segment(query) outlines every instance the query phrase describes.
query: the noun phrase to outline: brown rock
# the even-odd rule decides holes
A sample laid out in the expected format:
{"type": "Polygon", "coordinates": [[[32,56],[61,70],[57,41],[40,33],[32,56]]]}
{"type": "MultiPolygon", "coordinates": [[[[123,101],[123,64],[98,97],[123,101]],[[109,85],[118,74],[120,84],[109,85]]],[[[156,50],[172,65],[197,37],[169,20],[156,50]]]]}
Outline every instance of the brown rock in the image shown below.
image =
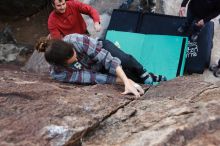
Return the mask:
{"type": "Polygon", "coordinates": [[[191,146],[195,146],[220,145],[219,135],[220,127],[220,104],[219,100],[220,89],[218,83],[216,85],[202,81],[199,76],[191,76],[178,78],[150,88],[142,98],[135,100],[131,98],[134,96],[123,96],[120,94],[123,90],[123,86],[105,85],[98,85],[88,86],[65,84],[59,83],[51,80],[46,76],[41,76],[20,71],[15,71],[18,69],[7,70],[1,65],[0,90],[0,145],[6,146],[37,145],[44,146],[48,145],[59,146],[63,145],[106,146],[116,145],[121,146],[140,146],[144,145],[155,146],[165,145],[176,146],[186,145],[191,146]]]}
{"type": "Polygon", "coordinates": [[[109,85],[80,86],[76,86],[68,84],[62,84],[54,82],[44,77],[43,79],[36,75],[15,70],[11,71],[8,71],[1,67],[0,90],[0,145],[30,145],[62,145],[70,143],[73,144],[75,140],[80,140],[85,133],[97,125],[107,117],[113,113],[119,108],[129,102],[129,100],[121,96],[120,92],[121,92],[120,88],[109,85]]]}
{"type": "Polygon", "coordinates": [[[220,89],[218,85],[214,85],[202,81],[200,77],[192,76],[177,78],[176,80],[166,82],[158,86],[150,88],[144,96],[142,100],[136,100],[127,105],[123,110],[125,113],[120,112],[123,117],[128,109],[133,108],[137,109],[135,114],[124,122],[123,120],[115,122],[119,118],[117,114],[113,115],[103,122],[99,128],[84,139],[84,145],[95,146],[100,145],[116,146],[114,145],[123,146],[162,146],[166,145],[171,146],[183,146],[187,145],[192,146],[201,146],[214,145],[216,146],[220,144],[219,138],[220,124],[220,105],[219,103],[220,89]]]}

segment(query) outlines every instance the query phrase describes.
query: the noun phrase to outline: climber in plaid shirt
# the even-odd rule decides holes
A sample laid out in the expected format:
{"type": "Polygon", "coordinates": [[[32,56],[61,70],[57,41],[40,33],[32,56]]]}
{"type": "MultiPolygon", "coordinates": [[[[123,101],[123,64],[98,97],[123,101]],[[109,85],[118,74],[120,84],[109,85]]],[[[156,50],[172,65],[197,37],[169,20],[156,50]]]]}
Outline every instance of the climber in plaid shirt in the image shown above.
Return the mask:
{"type": "Polygon", "coordinates": [[[102,48],[102,43],[101,41],[97,41],[86,36],[87,35],[72,34],[65,37],[64,36],[64,41],[71,44],[74,44],[75,50],[74,55],[77,55],[77,60],[73,61],[75,62],[70,65],[71,66],[68,70],[68,72],[62,71],[67,69],[66,67],[58,66],[53,66],[51,72],[52,77],[55,79],[62,81],[76,83],[89,83],[93,84],[97,83],[106,84],[110,84],[115,83],[116,77],[115,78],[116,71],[116,67],[120,65],[121,61],[117,58],[116,57],[112,57],[110,53],[103,49],[102,48]],[[105,69],[109,71],[109,75],[107,74],[98,73],[103,66],[103,62],[104,63],[105,69]]]}
{"type": "Polygon", "coordinates": [[[160,75],[158,76],[152,73],[148,73],[139,62],[130,55],[125,53],[114,45],[113,43],[107,40],[103,40],[99,41],[91,38],[85,35],[75,34],[71,34],[64,37],[63,40],[47,40],[46,38],[42,38],[38,41],[36,45],[36,49],[40,52],[45,52],[45,57],[47,62],[51,64],[51,70],[50,74],[53,79],[63,82],[83,84],[108,84],[121,83],[125,85],[125,91],[123,94],[133,93],[137,98],[144,93],[142,87],[138,83],[150,84],[151,86],[155,82],[165,81],[167,79],[165,77],[160,75]]]}

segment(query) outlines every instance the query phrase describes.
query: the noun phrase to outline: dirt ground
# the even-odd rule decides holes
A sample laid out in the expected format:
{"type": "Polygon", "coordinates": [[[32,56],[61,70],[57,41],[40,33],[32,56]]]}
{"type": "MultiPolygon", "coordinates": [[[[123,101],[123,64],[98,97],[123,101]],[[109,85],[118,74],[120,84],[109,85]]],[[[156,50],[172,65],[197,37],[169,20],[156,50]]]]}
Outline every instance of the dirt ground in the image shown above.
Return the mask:
{"type": "Polygon", "coordinates": [[[34,44],[37,39],[42,36],[44,36],[48,34],[47,25],[47,21],[49,13],[49,10],[45,9],[30,17],[26,17],[25,19],[15,21],[7,22],[0,22],[0,30],[2,30],[5,26],[9,26],[11,28],[17,42],[21,43],[30,44],[34,44]]]}

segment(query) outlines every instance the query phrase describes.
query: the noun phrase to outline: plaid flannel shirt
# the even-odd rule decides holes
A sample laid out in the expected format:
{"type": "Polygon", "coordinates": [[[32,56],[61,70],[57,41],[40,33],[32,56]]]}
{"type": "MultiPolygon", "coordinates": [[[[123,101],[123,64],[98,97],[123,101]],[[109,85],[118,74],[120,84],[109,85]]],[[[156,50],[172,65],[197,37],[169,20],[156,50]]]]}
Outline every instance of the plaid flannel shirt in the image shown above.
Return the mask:
{"type": "Polygon", "coordinates": [[[99,41],[89,37],[85,35],[75,34],[71,34],[64,37],[63,40],[66,42],[74,45],[77,56],[78,62],[76,62],[72,64],[67,67],[63,67],[52,65],[51,68],[50,75],[51,75],[53,79],[58,80],[64,82],[75,83],[84,84],[82,83],[91,84],[97,84],[95,83],[103,84],[107,83],[110,84],[115,83],[116,79],[116,67],[120,65],[121,61],[117,58],[111,56],[110,52],[106,51],[108,50],[103,49],[102,42],[99,41]],[[107,72],[104,74],[99,72],[105,70],[107,72]]]}

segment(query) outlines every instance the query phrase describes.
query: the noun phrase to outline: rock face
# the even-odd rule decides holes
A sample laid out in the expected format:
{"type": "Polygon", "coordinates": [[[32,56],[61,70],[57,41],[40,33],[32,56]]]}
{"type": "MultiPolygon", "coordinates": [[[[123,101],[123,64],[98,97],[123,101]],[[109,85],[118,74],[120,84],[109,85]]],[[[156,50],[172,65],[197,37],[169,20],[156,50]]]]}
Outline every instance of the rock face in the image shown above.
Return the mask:
{"type": "Polygon", "coordinates": [[[0,3],[0,19],[3,20],[12,20],[22,18],[33,15],[34,13],[38,12],[41,8],[47,6],[45,5],[49,5],[49,0],[1,0],[0,3]]]}
{"type": "Polygon", "coordinates": [[[19,64],[24,64],[29,56],[31,55],[33,51],[33,47],[32,45],[18,44],[16,40],[12,34],[11,29],[9,27],[5,27],[0,33],[0,63],[2,62],[6,63],[10,62],[15,62],[19,64]]]}
{"type": "Polygon", "coordinates": [[[11,29],[9,27],[5,27],[0,33],[0,44],[15,44],[17,42],[12,33],[11,29]]]}
{"type": "Polygon", "coordinates": [[[0,80],[0,146],[11,146],[35,145],[44,146],[60,146],[64,145],[75,146],[137,146],[205,146],[209,145],[216,146],[220,145],[220,98],[220,82],[214,84],[205,82],[198,76],[190,76],[176,79],[172,81],[165,82],[160,85],[152,87],[146,87],[146,93],[139,99],[133,99],[132,96],[124,96],[120,94],[123,90],[123,86],[104,85],[82,86],[78,85],[62,84],[51,80],[46,76],[41,76],[34,74],[27,73],[16,70],[5,70],[4,66],[0,66],[1,75],[0,80]]]}

